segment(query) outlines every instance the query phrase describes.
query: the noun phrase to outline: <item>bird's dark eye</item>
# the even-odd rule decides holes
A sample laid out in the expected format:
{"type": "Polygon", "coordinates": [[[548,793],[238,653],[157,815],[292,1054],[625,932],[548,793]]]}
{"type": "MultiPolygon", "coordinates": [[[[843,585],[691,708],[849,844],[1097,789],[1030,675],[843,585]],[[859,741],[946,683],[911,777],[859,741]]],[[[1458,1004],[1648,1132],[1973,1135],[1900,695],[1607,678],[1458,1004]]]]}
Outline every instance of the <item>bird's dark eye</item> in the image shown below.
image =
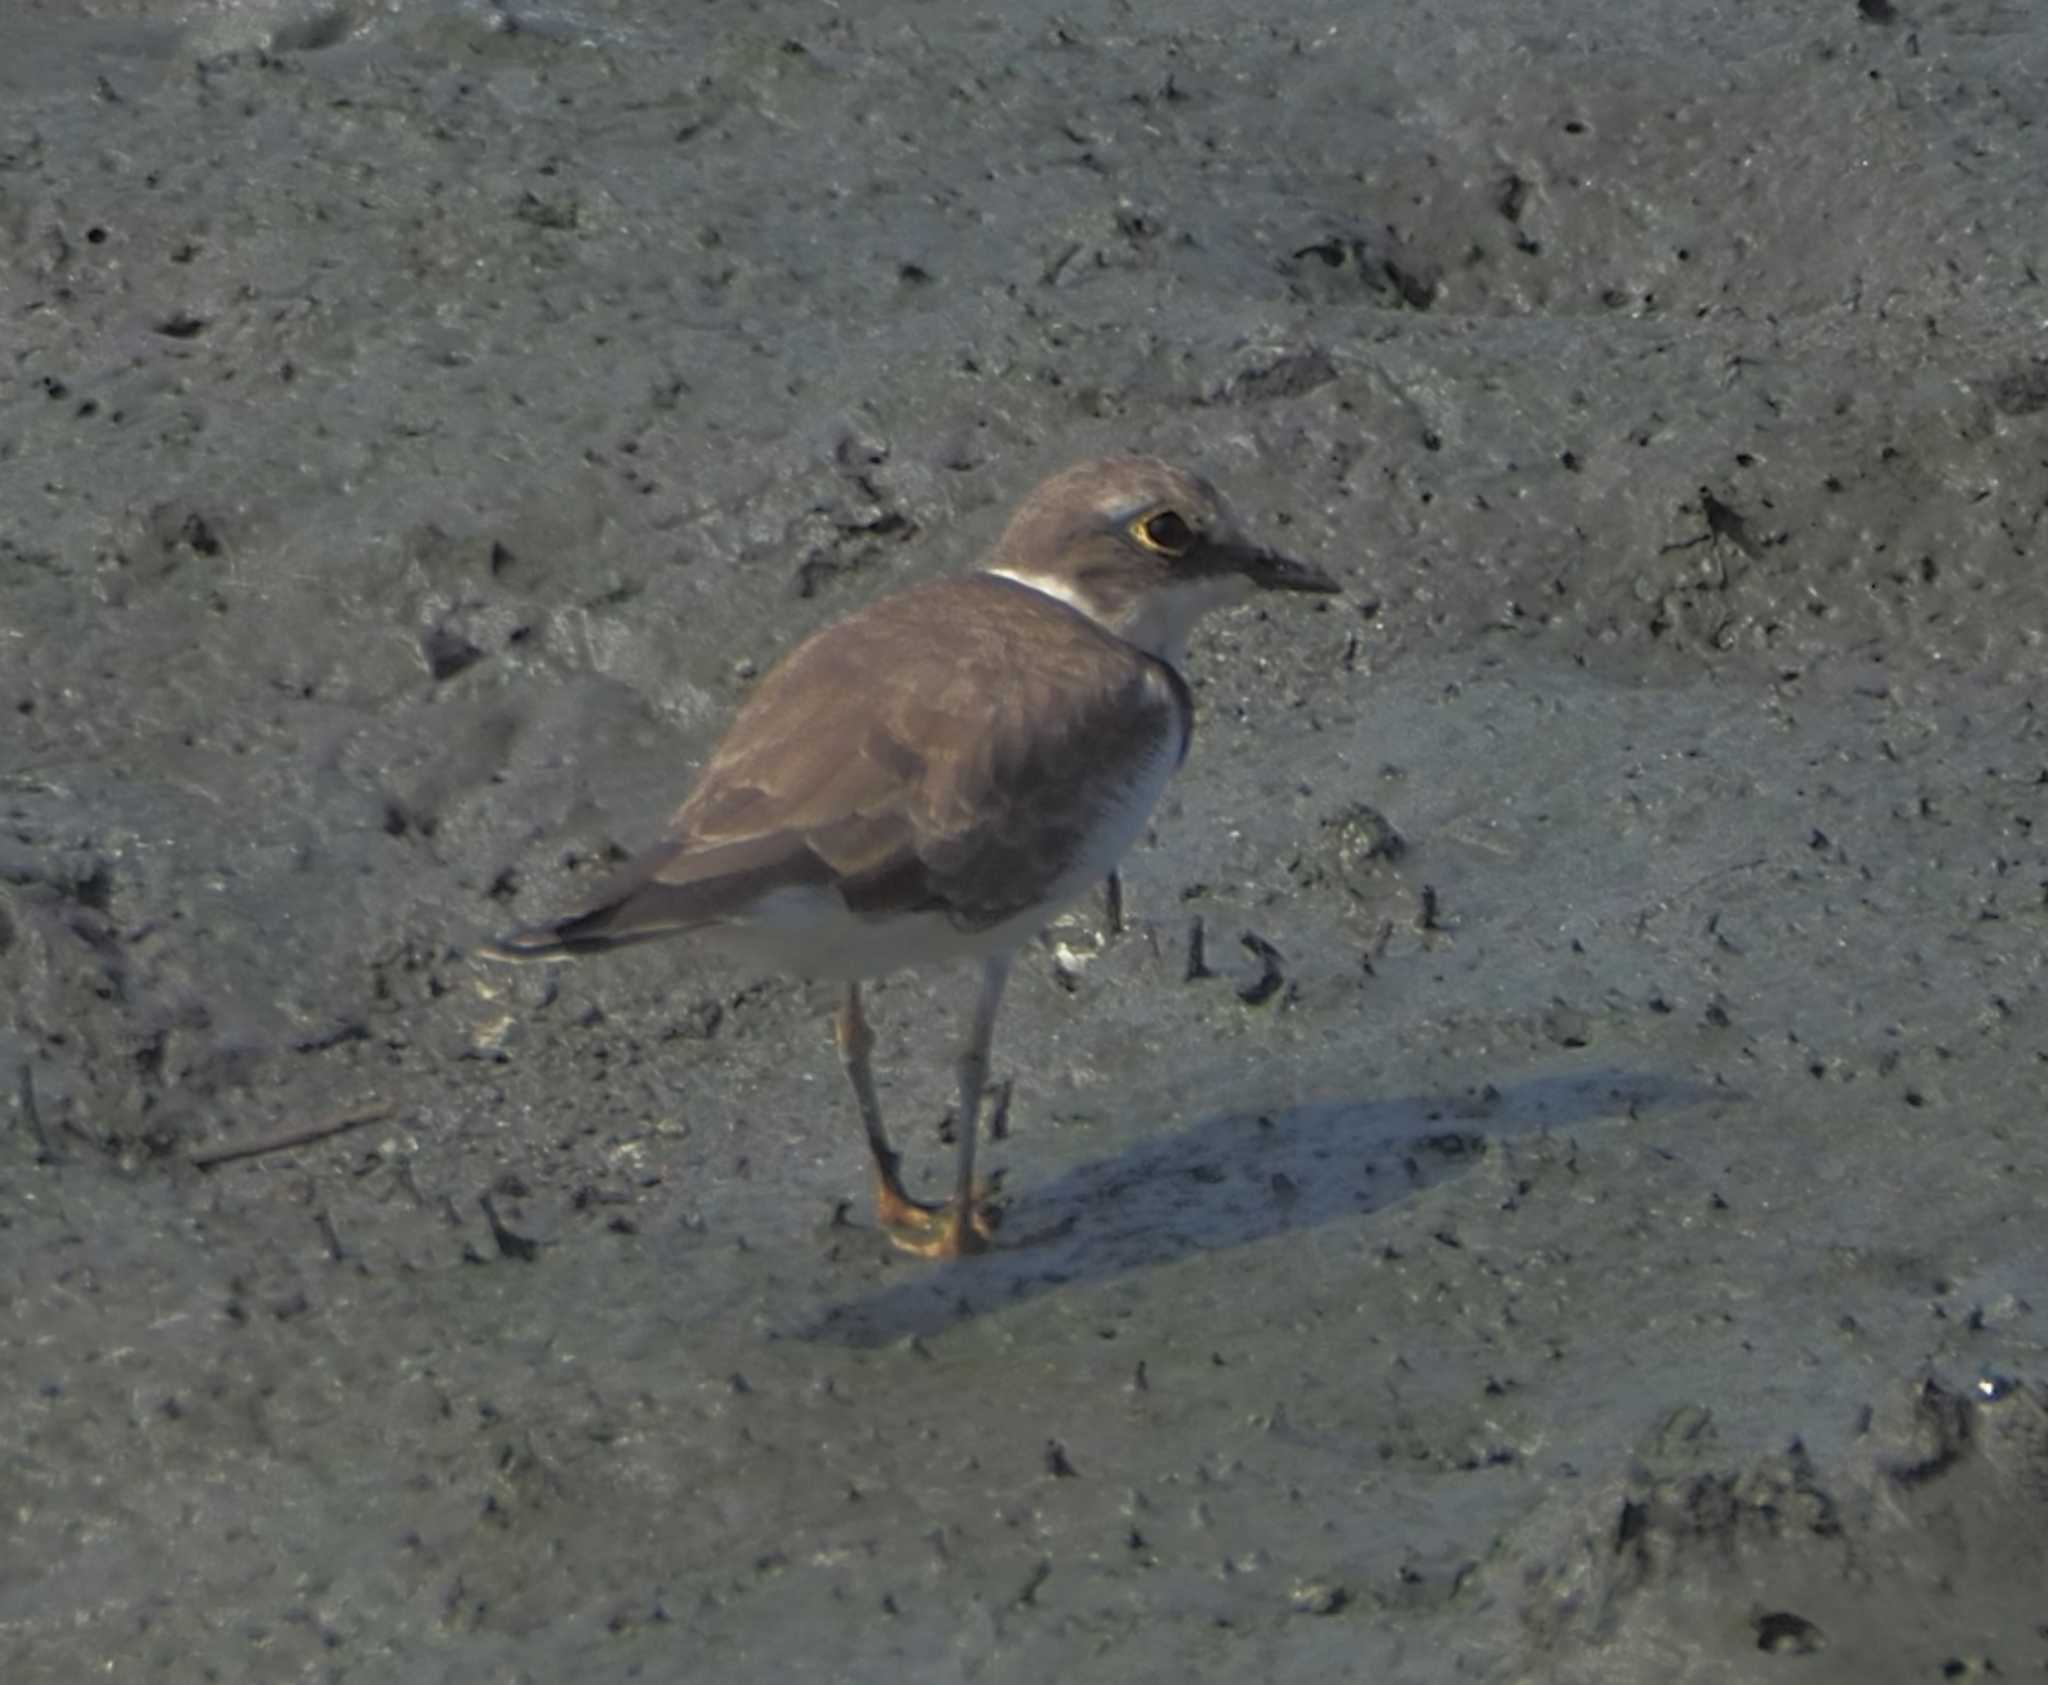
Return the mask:
{"type": "Polygon", "coordinates": [[[1134,534],[1145,548],[1171,558],[1183,557],[1195,543],[1195,534],[1185,519],[1176,512],[1169,509],[1156,512],[1140,520],[1134,527],[1134,534]]]}

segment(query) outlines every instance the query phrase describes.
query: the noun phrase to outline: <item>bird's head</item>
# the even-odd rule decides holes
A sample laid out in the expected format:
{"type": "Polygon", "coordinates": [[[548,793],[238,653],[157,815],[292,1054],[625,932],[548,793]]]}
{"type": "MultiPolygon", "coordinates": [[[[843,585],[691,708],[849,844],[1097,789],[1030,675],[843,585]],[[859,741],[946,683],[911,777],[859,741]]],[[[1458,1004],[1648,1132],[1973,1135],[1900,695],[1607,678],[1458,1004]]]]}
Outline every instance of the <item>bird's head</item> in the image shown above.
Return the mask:
{"type": "Polygon", "coordinates": [[[1191,629],[1204,613],[1242,600],[1258,589],[1332,594],[1340,588],[1324,571],[1252,542],[1219,492],[1203,478],[1154,458],[1124,456],[1087,460],[1041,483],[1016,513],[982,569],[1049,593],[1133,644],[1178,665],[1191,629]]]}

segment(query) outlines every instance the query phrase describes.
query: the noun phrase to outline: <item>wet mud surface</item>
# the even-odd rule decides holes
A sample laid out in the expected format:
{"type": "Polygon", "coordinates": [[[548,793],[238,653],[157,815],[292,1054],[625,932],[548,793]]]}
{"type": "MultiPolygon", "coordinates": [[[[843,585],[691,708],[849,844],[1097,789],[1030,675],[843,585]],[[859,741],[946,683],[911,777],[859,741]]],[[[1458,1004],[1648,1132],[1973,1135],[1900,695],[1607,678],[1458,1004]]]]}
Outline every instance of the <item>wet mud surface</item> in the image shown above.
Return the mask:
{"type": "MultiPolygon", "coordinates": [[[[26,5],[0,111],[0,1677],[264,1680],[1925,1680],[2032,1676],[2048,1666],[2048,1136],[2043,1135],[2048,427],[2046,27],[2028,6],[1181,8],[614,4],[567,8],[26,5]],[[868,1221],[861,1143],[827,1031],[831,991],[672,949],[551,973],[479,964],[481,938],[561,905],[655,831],[751,678],[808,629],[889,587],[967,564],[1044,472],[1117,447],[1189,461],[1345,594],[1218,619],[1194,647],[1195,751],[1125,871],[1122,930],[1084,905],[1021,962],[1001,1024],[1003,1249],[944,1268],[894,1255],[868,1221]]],[[[882,1097],[921,1190],[940,1187],[961,980],[938,975],[875,991],[882,1097]]]]}

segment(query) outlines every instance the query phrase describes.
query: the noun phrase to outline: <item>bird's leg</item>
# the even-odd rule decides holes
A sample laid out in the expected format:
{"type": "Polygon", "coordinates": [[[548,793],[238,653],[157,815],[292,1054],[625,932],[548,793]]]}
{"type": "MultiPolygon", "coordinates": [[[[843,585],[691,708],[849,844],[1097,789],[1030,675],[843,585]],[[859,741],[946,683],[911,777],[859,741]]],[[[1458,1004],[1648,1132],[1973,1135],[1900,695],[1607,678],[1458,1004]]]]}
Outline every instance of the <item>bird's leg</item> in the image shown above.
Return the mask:
{"type": "Polygon", "coordinates": [[[887,1138],[870,1064],[874,1037],[862,1011],[859,983],[850,981],[845,1001],[834,1019],[835,1038],[863,1122],[874,1168],[878,1222],[888,1229],[922,1237],[936,1235],[942,1227],[943,1210],[912,1200],[903,1188],[899,1173],[900,1158],[887,1138]]]}
{"type": "Polygon", "coordinates": [[[987,1250],[992,1238],[992,1224],[974,1180],[974,1161],[994,1028],[1012,959],[1009,952],[985,958],[969,1036],[957,1065],[959,1088],[956,1193],[941,1222],[928,1238],[897,1234],[897,1245],[924,1256],[953,1257],[987,1250]]]}

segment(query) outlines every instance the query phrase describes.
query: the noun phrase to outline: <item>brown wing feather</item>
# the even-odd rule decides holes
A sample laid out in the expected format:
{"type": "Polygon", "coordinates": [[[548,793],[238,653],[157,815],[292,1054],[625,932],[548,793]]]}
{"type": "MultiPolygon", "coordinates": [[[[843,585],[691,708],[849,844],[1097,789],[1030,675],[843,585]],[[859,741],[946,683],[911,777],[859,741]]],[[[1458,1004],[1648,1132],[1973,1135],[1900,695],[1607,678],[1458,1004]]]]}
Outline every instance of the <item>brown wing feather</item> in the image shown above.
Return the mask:
{"type": "Polygon", "coordinates": [[[1042,862],[1072,853],[1091,815],[1091,790],[1108,799],[1186,720],[1186,691],[1171,670],[1051,599],[1005,580],[975,576],[929,584],[884,600],[810,637],[762,680],[707,763],[698,784],[672,820],[669,839],[638,861],[584,913],[500,944],[502,951],[526,955],[613,946],[719,922],[778,888],[834,884],[853,910],[870,916],[938,909],[966,930],[996,925],[1030,906],[1043,886],[1042,862]]]}

